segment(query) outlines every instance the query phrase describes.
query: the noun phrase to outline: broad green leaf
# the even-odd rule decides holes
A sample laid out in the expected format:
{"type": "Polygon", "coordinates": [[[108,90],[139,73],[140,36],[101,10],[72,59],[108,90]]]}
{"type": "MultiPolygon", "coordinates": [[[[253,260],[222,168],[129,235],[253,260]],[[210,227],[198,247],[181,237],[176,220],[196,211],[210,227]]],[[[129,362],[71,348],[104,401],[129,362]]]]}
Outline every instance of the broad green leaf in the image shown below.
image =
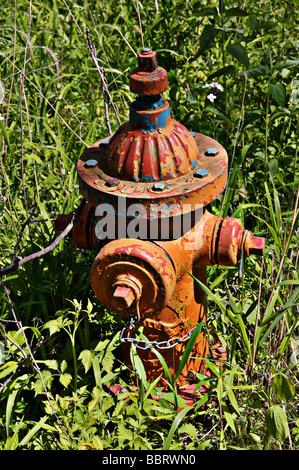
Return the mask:
{"type": "Polygon", "coordinates": [[[210,25],[205,25],[201,34],[200,39],[200,48],[204,50],[208,48],[212,43],[217,36],[219,32],[220,31],[216,28],[210,25]]]}
{"type": "Polygon", "coordinates": [[[231,65],[230,65],[223,67],[215,72],[208,76],[208,80],[215,79],[213,78],[219,77],[225,75],[231,75],[236,73],[236,69],[235,66],[231,65]]]}
{"type": "Polygon", "coordinates": [[[206,447],[209,446],[211,441],[210,440],[206,440],[202,442],[202,444],[201,442],[197,448],[197,450],[205,450],[206,447]]]}
{"type": "Polygon", "coordinates": [[[224,13],[226,17],[230,18],[231,17],[245,17],[249,15],[249,13],[244,10],[241,9],[236,7],[233,7],[226,9],[224,13]]]}
{"type": "Polygon", "coordinates": [[[55,333],[60,331],[63,327],[63,321],[61,317],[60,318],[52,320],[49,321],[44,324],[43,328],[49,329],[50,336],[51,336],[55,333]]]}
{"type": "Polygon", "coordinates": [[[278,166],[278,160],[274,158],[268,162],[269,172],[272,179],[274,178],[277,172],[278,166]]]}
{"type": "Polygon", "coordinates": [[[185,423],[179,428],[179,432],[180,434],[185,433],[189,435],[195,439],[197,438],[197,432],[196,428],[193,424],[189,423],[185,423]]]}
{"type": "Polygon", "coordinates": [[[275,64],[275,68],[281,69],[285,68],[289,68],[296,67],[299,65],[299,59],[287,59],[280,61],[275,64]]]}
{"type": "Polygon", "coordinates": [[[121,422],[120,422],[118,426],[118,437],[120,441],[126,441],[124,440],[132,441],[134,436],[133,435],[132,431],[125,426],[125,423],[121,422]]]}
{"type": "Polygon", "coordinates": [[[218,16],[218,11],[216,7],[207,7],[200,10],[196,10],[196,8],[192,14],[192,17],[193,15],[197,17],[209,16],[218,16]]]}
{"type": "Polygon", "coordinates": [[[95,348],[94,351],[99,352],[104,350],[109,343],[109,340],[106,340],[102,341],[98,342],[98,343],[95,348]]]}
{"type": "Polygon", "coordinates": [[[87,373],[90,368],[92,364],[92,359],[93,361],[94,354],[92,351],[88,350],[82,350],[79,356],[80,361],[81,360],[85,370],[85,373],[87,373]]]}
{"type": "Polygon", "coordinates": [[[265,416],[265,420],[267,428],[271,435],[281,443],[287,438],[289,429],[288,427],[287,418],[286,414],[282,407],[278,405],[273,405],[266,411],[265,416]]]}
{"type": "Polygon", "coordinates": [[[239,72],[240,75],[244,74],[245,75],[248,77],[254,77],[262,75],[268,75],[270,71],[268,67],[265,65],[260,64],[259,66],[239,72]]]}
{"type": "Polygon", "coordinates": [[[227,47],[228,54],[229,52],[233,57],[237,59],[240,64],[247,68],[249,67],[249,60],[248,56],[244,47],[238,44],[234,44],[227,47]]]}
{"type": "Polygon", "coordinates": [[[229,120],[229,116],[224,113],[226,112],[224,112],[215,106],[209,104],[205,107],[205,111],[208,112],[215,114],[220,117],[224,120],[227,121],[229,120]]]}
{"type": "Polygon", "coordinates": [[[61,372],[64,373],[66,371],[67,367],[67,362],[64,358],[61,363],[60,368],[61,372]]]}
{"type": "Polygon", "coordinates": [[[285,107],[286,103],[286,92],[285,88],[283,84],[273,84],[269,83],[268,86],[269,89],[272,95],[278,104],[283,108],[285,107]]]}
{"type": "Polygon", "coordinates": [[[114,363],[115,357],[112,351],[108,350],[107,350],[104,355],[103,359],[101,360],[101,364],[105,372],[109,373],[112,371],[114,363]]]}
{"type": "Polygon", "coordinates": [[[71,374],[67,373],[64,373],[60,375],[59,379],[60,383],[66,387],[68,387],[68,386],[70,383],[72,379],[72,378],[71,374]]]}
{"type": "Polygon", "coordinates": [[[34,386],[35,395],[41,394],[45,392],[45,387],[50,388],[51,388],[51,385],[54,378],[51,372],[47,370],[41,372],[42,379],[39,377],[35,383],[34,386]]]}
{"type": "Polygon", "coordinates": [[[290,381],[282,372],[278,371],[274,371],[274,392],[277,398],[278,398],[283,401],[287,401],[293,398],[295,394],[295,389],[293,385],[290,381]]]}
{"type": "Polygon", "coordinates": [[[58,361],[53,359],[49,360],[45,360],[44,363],[46,366],[53,370],[58,370],[59,368],[58,361]]]}

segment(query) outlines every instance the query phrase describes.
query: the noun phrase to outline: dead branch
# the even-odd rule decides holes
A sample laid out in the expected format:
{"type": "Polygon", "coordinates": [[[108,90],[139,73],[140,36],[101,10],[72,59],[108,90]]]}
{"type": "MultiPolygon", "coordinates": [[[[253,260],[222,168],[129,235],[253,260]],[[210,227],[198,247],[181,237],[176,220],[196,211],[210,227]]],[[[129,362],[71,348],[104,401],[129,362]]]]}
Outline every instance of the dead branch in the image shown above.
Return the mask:
{"type": "Polygon", "coordinates": [[[0,269],[0,277],[9,273],[13,272],[17,270],[26,263],[34,259],[39,258],[53,250],[60,242],[72,229],[81,211],[85,204],[85,199],[83,199],[78,207],[74,213],[71,221],[65,229],[49,246],[43,249],[33,253],[24,258],[21,258],[16,256],[24,230],[29,221],[23,226],[15,248],[13,257],[11,262],[9,266],[0,269]]]}

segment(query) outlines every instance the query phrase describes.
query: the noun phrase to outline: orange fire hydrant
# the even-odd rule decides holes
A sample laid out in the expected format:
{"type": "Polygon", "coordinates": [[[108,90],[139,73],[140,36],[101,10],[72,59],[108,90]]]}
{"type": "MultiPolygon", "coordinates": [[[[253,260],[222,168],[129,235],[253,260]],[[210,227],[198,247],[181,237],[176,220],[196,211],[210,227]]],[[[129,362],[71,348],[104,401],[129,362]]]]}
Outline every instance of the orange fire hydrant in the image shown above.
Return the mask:
{"type": "MultiPolygon", "coordinates": [[[[136,340],[148,379],[152,380],[163,373],[163,367],[151,348],[158,347],[172,373],[177,369],[191,333],[201,320],[205,325],[207,319],[207,296],[194,278],[206,284],[206,270],[208,265],[237,266],[242,255],[263,255],[266,239],[254,237],[251,232],[244,230],[240,220],[212,215],[206,208],[224,191],[227,181],[228,158],[224,147],[211,138],[188,130],[171,116],[168,102],[162,96],[168,86],[166,70],[158,66],[156,53],[144,48],[138,55],[138,67],[130,73],[130,90],[138,96],[130,106],[130,119],[115,134],[97,142],[83,152],[77,164],[81,192],[86,202],[72,231],[72,235],[77,246],[98,251],[91,269],[91,285],[99,301],[112,311],[119,313],[133,324],[144,326],[143,333],[147,341],[136,340]]],[[[193,372],[205,372],[209,343],[203,330],[197,337],[191,356],[178,379],[179,388],[187,387],[193,372]]],[[[124,360],[129,360],[131,329],[126,337],[122,334],[122,352],[124,360]]],[[[73,215],[71,214],[57,216],[56,230],[63,230],[73,215]]]]}

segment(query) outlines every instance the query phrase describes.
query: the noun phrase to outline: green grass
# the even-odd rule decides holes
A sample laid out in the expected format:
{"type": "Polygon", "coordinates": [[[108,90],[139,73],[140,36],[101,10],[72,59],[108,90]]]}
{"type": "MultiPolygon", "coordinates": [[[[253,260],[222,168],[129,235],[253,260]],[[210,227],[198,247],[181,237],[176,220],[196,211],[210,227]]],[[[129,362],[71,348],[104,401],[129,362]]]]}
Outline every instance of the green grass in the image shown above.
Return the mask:
{"type": "Polygon", "coordinates": [[[207,449],[294,450],[299,448],[298,391],[298,314],[299,283],[298,268],[298,108],[298,41],[295,28],[296,6],[281,0],[254,2],[182,1],[139,1],[140,22],[136,1],[81,1],[74,3],[68,0],[18,1],[7,0],[0,4],[0,61],[1,145],[0,168],[0,261],[1,277],[0,300],[0,342],[5,356],[0,367],[0,449],[207,449]],[[89,274],[94,254],[77,249],[67,237],[54,249],[14,270],[4,270],[20,257],[24,258],[50,245],[57,237],[52,223],[57,214],[75,210],[81,201],[75,163],[85,147],[109,135],[99,71],[88,49],[86,27],[96,49],[98,65],[104,69],[109,97],[109,124],[113,133],[128,117],[129,103],[134,99],[129,90],[128,74],[136,65],[136,52],[147,46],[158,52],[159,64],[168,70],[169,88],[165,94],[175,118],[191,130],[209,135],[226,147],[229,157],[229,179],[226,191],[210,207],[214,214],[241,218],[246,228],[267,241],[264,258],[251,257],[244,262],[242,281],[239,285],[238,269],[214,266],[208,269],[207,291],[210,312],[218,310],[220,314],[211,325],[228,349],[228,361],[224,371],[209,363],[215,375],[211,395],[217,398],[219,406],[199,403],[181,411],[174,380],[169,377],[174,397],[156,402],[150,396],[156,385],[147,383],[142,363],[133,351],[131,368],[119,363],[117,349],[119,335],[116,317],[97,302],[90,285],[89,274]],[[135,374],[140,380],[139,390],[123,400],[110,396],[105,387],[114,380],[127,387],[135,374]],[[212,91],[202,86],[215,80],[223,89],[212,104],[206,97],[212,91]]]}

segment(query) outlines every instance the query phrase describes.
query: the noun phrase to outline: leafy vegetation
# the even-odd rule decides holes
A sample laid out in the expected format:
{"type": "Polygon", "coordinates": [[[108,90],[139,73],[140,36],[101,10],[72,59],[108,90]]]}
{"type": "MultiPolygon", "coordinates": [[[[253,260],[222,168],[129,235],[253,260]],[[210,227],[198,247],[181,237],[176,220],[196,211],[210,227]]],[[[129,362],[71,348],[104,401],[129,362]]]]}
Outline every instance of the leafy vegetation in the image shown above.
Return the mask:
{"type": "MultiPolygon", "coordinates": [[[[213,449],[299,449],[298,391],[298,181],[298,46],[295,27],[296,5],[289,1],[175,1],[85,0],[5,1],[1,3],[0,100],[1,105],[0,212],[1,287],[0,292],[0,449],[186,449],[190,450],[213,449]],[[229,157],[229,181],[226,191],[210,206],[214,214],[240,217],[247,229],[268,240],[263,260],[252,256],[243,263],[241,278],[237,268],[209,267],[207,286],[202,286],[209,296],[209,309],[220,314],[211,324],[229,353],[227,363],[219,368],[210,360],[209,365],[214,374],[209,395],[217,400],[217,407],[204,398],[193,406],[185,406],[177,395],[175,380],[166,369],[171,393],[158,401],[152,398],[160,394],[155,383],[148,383],[137,351],[132,345],[132,366],[125,366],[118,358],[119,330],[117,318],[98,303],[90,287],[89,276],[93,254],[76,248],[71,239],[65,238],[52,249],[35,258],[31,255],[50,246],[56,238],[53,221],[57,214],[75,210],[81,201],[75,163],[85,147],[108,135],[108,124],[113,132],[128,119],[128,105],[133,98],[129,92],[128,73],[136,64],[136,52],[145,45],[157,51],[160,65],[168,70],[169,88],[165,94],[175,118],[191,130],[209,135],[226,147],[229,157]],[[109,122],[105,114],[105,104],[99,67],[104,68],[109,104],[109,122]],[[85,28],[95,46],[98,68],[91,57],[85,28]],[[121,383],[123,392],[116,396],[110,394],[107,385],[121,383]],[[129,388],[137,375],[140,385],[135,391],[129,388]]],[[[206,378],[198,376],[198,384],[203,384],[206,378]]]]}

